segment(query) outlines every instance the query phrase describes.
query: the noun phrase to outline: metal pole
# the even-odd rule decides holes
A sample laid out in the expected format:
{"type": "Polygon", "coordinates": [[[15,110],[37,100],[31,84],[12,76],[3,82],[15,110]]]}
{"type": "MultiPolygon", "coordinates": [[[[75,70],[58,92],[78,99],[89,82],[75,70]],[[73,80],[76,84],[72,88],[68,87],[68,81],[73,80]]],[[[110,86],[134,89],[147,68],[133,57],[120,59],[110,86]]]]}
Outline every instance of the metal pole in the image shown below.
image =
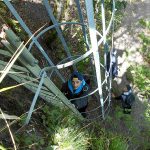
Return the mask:
{"type": "Polygon", "coordinates": [[[46,77],[46,72],[43,72],[40,82],[34,97],[29,111],[28,114],[28,116],[27,116],[25,124],[28,124],[30,120],[33,110],[35,106],[35,104],[40,93],[40,91],[42,87],[42,85],[44,81],[45,75],[46,77]]]}
{"type": "MultiPolygon", "coordinates": [[[[104,0],[101,0],[101,6],[102,18],[102,22],[103,36],[104,40],[103,38],[104,52],[104,59],[105,73],[105,78],[108,78],[107,73],[107,65],[106,67],[107,63],[106,61],[107,59],[107,55],[106,57],[107,53],[108,45],[107,46],[106,39],[106,26],[105,21],[106,23],[105,18],[105,11],[104,0]]],[[[106,79],[106,83],[107,85],[107,81],[106,79]]]]}
{"type": "Polygon", "coordinates": [[[102,17],[102,21],[103,35],[104,39],[103,42],[104,46],[106,42],[106,32],[105,34],[106,30],[105,17],[105,11],[104,4],[104,0],[101,0],[101,7],[102,17]]]}
{"type": "MultiPolygon", "coordinates": [[[[49,16],[53,23],[54,24],[56,25],[55,28],[58,34],[58,38],[59,37],[61,41],[65,51],[66,51],[68,57],[72,56],[71,55],[71,54],[68,47],[66,42],[64,38],[61,30],[58,25],[58,23],[53,14],[52,9],[48,1],[49,0],[43,0],[43,2],[45,6],[49,16]]],[[[75,64],[74,66],[73,64],[73,69],[76,70],[75,64]]]]}
{"type": "MultiPolygon", "coordinates": [[[[81,23],[84,24],[84,21],[81,9],[80,5],[79,0],[75,0],[77,6],[79,17],[81,23]]],[[[84,38],[84,39],[86,43],[87,50],[89,50],[89,44],[87,36],[86,30],[84,25],[82,25],[82,30],[84,38]]]]}
{"type": "MultiPolygon", "coordinates": [[[[109,106],[111,102],[111,97],[112,83],[112,66],[111,64],[110,72],[111,74],[109,78],[109,106]]],[[[112,47],[111,48],[113,52],[114,46],[114,26],[115,24],[114,19],[113,17],[112,24],[112,47]]],[[[115,10],[116,12],[115,7],[115,1],[113,0],[113,4],[112,11],[114,14],[115,17],[115,10]]]]}
{"type": "MultiPolygon", "coordinates": [[[[81,23],[84,24],[84,19],[82,13],[80,4],[79,0],[75,0],[77,6],[79,17],[81,23]]],[[[86,41],[86,47],[88,51],[89,49],[89,43],[86,30],[85,25],[82,25],[82,30],[84,37],[85,43],[86,41]]],[[[90,62],[92,67],[92,71],[96,77],[95,72],[95,68],[93,66],[93,57],[91,54],[90,58],[90,62]]],[[[97,82],[95,78],[94,79],[95,86],[97,83],[97,82]]]]}
{"type": "Polygon", "coordinates": [[[87,15],[88,19],[89,28],[90,36],[91,44],[93,52],[94,60],[95,62],[96,74],[98,87],[100,98],[101,107],[102,111],[102,116],[104,120],[104,105],[102,91],[101,76],[100,61],[100,59],[98,49],[98,45],[96,33],[96,29],[94,19],[93,3],[93,0],[85,0],[86,4],[87,15]]]}
{"type": "MultiPolygon", "coordinates": [[[[34,37],[32,33],[22,19],[12,5],[8,0],[3,0],[4,2],[15,17],[23,28],[24,28],[24,30],[28,33],[29,37],[32,37],[32,39],[37,47],[38,47],[41,52],[48,62],[50,66],[54,66],[53,62],[52,62],[42,47],[35,37],[34,37]]],[[[60,74],[58,70],[55,70],[57,74],[64,83],[65,81],[65,80],[61,74],[60,74]]]]}

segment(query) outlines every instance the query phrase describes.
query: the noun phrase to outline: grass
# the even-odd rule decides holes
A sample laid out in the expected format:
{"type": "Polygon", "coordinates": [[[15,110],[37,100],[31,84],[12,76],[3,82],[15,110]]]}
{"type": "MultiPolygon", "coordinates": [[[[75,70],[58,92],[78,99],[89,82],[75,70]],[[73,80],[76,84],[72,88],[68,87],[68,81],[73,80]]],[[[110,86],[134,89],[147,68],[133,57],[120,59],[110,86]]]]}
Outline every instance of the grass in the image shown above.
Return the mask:
{"type": "Polygon", "coordinates": [[[150,80],[150,71],[148,66],[144,65],[141,65],[137,66],[130,66],[128,70],[128,72],[129,72],[127,77],[128,77],[129,80],[133,82],[133,83],[139,90],[140,94],[144,96],[146,98],[148,98],[150,95],[150,86],[149,88],[150,80]],[[130,78],[129,76],[130,74],[130,78]]]}
{"type": "Polygon", "coordinates": [[[72,128],[70,127],[66,127],[68,128],[60,128],[57,130],[56,131],[54,135],[54,143],[53,148],[54,146],[56,147],[57,145],[57,149],[62,150],[85,150],[89,147],[88,144],[88,134],[84,133],[86,132],[80,131],[81,130],[77,127],[76,129],[76,127],[72,128]]]}
{"type": "Polygon", "coordinates": [[[150,21],[142,19],[140,19],[139,23],[142,27],[143,28],[143,32],[140,33],[139,36],[140,39],[142,44],[142,47],[139,49],[141,53],[144,57],[146,60],[146,61],[150,62],[149,60],[150,58],[150,52],[149,54],[150,46],[150,33],[149,35],[150,27],[150,21]]]}
{"type": "MultiPolygon", "coordinates": [[[[133,65],[128,68],[127,73],[127,77],[129,81],[131,81],[138,91],[138,92],[142,97],[142,101],[144,101],[145,102],[141,105],[144,105],[143,115],[144,117],[142,127],[142,132],[139,132],[141,139],[136,139],[137,145],[141,145],[139,146],[143,149],[149,149],[150,145],[149,143],[150,139],[150,125],[149,127],[150,119],[150,106],[148,100],[150,97],[150,72],[149,68],[150,62],[150,56],[149,52],[150,48],[150,38],[149,34],[150,28],[150,21],[149,21],[142,19],[139,22],[139,23],[143,29],[143,30],[140,34],[139,32],[139,37],[141,41],[142,45],[140,49],[139,50],[145,61],[146,62],[142,65],[133,65]]],[[[128,120],[127,123],[129,122],[128,120]]],[[[132,131],[133,133],[133,130],[132,131]]]]}
{"type": "MultiPolygon", "coordinates": [[[[19,145],[19,148],[24,147],[30,149],[34,149],[32,148],[38,149],[42,148],[46,150],[55,150],[53,149],[62,150],[88,150],[89,148],[92,150],[98,149],[103,150],[107,149],[112,150],[125,150],[128,148],[127,139],[116,132],[108,131],[101,126],[101,124],[97,123],[93,124],[93,125],[86,128],[80,123],[79,122],[72,114],[69,110],[65,109],[59,109],[58,111],[58,108],[46,105],[43,109],[42,117],[38,119],[42,119],[41,122],[41,128],[38,128],[38,130],[42,131],[42,135],[39,136],[38,132],[37,134],[37,128],[36,130],[29,133],[25,132],[21,134],[15,138],[17,145],[19,145]]],[[[113,125],[114,121],[113,122],[111,121],[113,125]]],[[[26,131],[30,131],[29,129],[26,131]]]]}
{"type": "Polygon", "coordinates": [[[110,146],[109,149],[112,150],[127,150],[129,146],[128,146],[127,142],[124,138],[120,136],[115,136],[117,137],[112,138],[110,142],[110,146]]]}
{"type": "Polygon", "coordinates": [[[93,135],[91,140],[92,150],[107,150],[105,149],[112,150],[126,150],[128,149],[128,145],[127,140],[124,136],[122,136],[117,133],[116,133],[109,131],[105,130],[107,129],[102,128],[97,131],[100,131],[96,133],[100,135],[95,135],[95,134],[93,135]]]}
{"type": "Polygon", "coordinates": [[[6,150],[6,148],[4,148],[1,144],[0,146],[0,150],[6,150]]]}

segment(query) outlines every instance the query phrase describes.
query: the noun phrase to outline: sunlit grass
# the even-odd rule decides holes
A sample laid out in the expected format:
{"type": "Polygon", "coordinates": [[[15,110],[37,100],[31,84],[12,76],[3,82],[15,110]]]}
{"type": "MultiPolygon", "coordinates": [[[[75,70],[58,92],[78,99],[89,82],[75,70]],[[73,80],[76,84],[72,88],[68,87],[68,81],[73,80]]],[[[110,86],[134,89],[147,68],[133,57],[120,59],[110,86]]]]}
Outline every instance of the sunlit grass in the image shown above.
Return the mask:
{"type": "Polygon", "coordinates": [[[132,66],[127,70],[132,74],[129,76],[133,76],[129,78],[133,83],[139,90],[140,94],[141,94],[147,98],[148,96],[149,98],[150,92],[150,72],[149,67],[145,65],[140,65],[142,66],[132,66]]]}
{"type": "Polygon", "coordinates": [[[86,150],[88,147],[88,136],[85,132],[81,131],[77,128],[73,128],[67,127],[69,128],[59,128],[54,135],[54,144],[53,146],[57,147],[58,150],[86,150]]]}

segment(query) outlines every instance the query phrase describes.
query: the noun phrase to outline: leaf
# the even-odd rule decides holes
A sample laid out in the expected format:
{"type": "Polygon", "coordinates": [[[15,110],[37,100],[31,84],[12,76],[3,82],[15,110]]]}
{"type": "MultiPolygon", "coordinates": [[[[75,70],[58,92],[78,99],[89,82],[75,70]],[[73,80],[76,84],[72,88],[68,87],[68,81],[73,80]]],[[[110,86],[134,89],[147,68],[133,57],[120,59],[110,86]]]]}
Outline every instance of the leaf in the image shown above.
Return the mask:
{"type": "Polygon", "coordinates": [[[0,119],[5,119],[3,118],[11,120],[16,119],[17,119],[17,120],[21,118],[14,115],[2,114],[4,115],[0,114],[0,119]]]}
{"type": "Polygon", "coordinates": [[[39,143],[42,145],[44,145],[45,144],[44,139],[40,139],[39,143]]]}
{"type": "Polygon", "coordinates": [[[0,145],[0,150],[7,150],[2,146],[0,145]]]}

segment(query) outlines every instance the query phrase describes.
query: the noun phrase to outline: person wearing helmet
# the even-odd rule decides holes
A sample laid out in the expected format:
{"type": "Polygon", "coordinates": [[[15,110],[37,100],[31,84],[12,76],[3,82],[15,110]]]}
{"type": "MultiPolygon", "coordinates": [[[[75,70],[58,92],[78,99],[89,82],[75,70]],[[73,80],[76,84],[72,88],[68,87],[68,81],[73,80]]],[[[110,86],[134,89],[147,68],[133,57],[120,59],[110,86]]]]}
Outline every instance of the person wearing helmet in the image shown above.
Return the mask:
{"type": "Polygon", "coordinates": [[[84,97],[88,94],[89,90],[89,85],[87,84],[83,75],[77,71],[74,71],[71,76],[69,80],[65,83],[62,86],[61,90],[64,94],[71,102],[75,107],[83,116],[84,117],[86,117],[86,109],[88,105],[88,97],[84,97]]]}

